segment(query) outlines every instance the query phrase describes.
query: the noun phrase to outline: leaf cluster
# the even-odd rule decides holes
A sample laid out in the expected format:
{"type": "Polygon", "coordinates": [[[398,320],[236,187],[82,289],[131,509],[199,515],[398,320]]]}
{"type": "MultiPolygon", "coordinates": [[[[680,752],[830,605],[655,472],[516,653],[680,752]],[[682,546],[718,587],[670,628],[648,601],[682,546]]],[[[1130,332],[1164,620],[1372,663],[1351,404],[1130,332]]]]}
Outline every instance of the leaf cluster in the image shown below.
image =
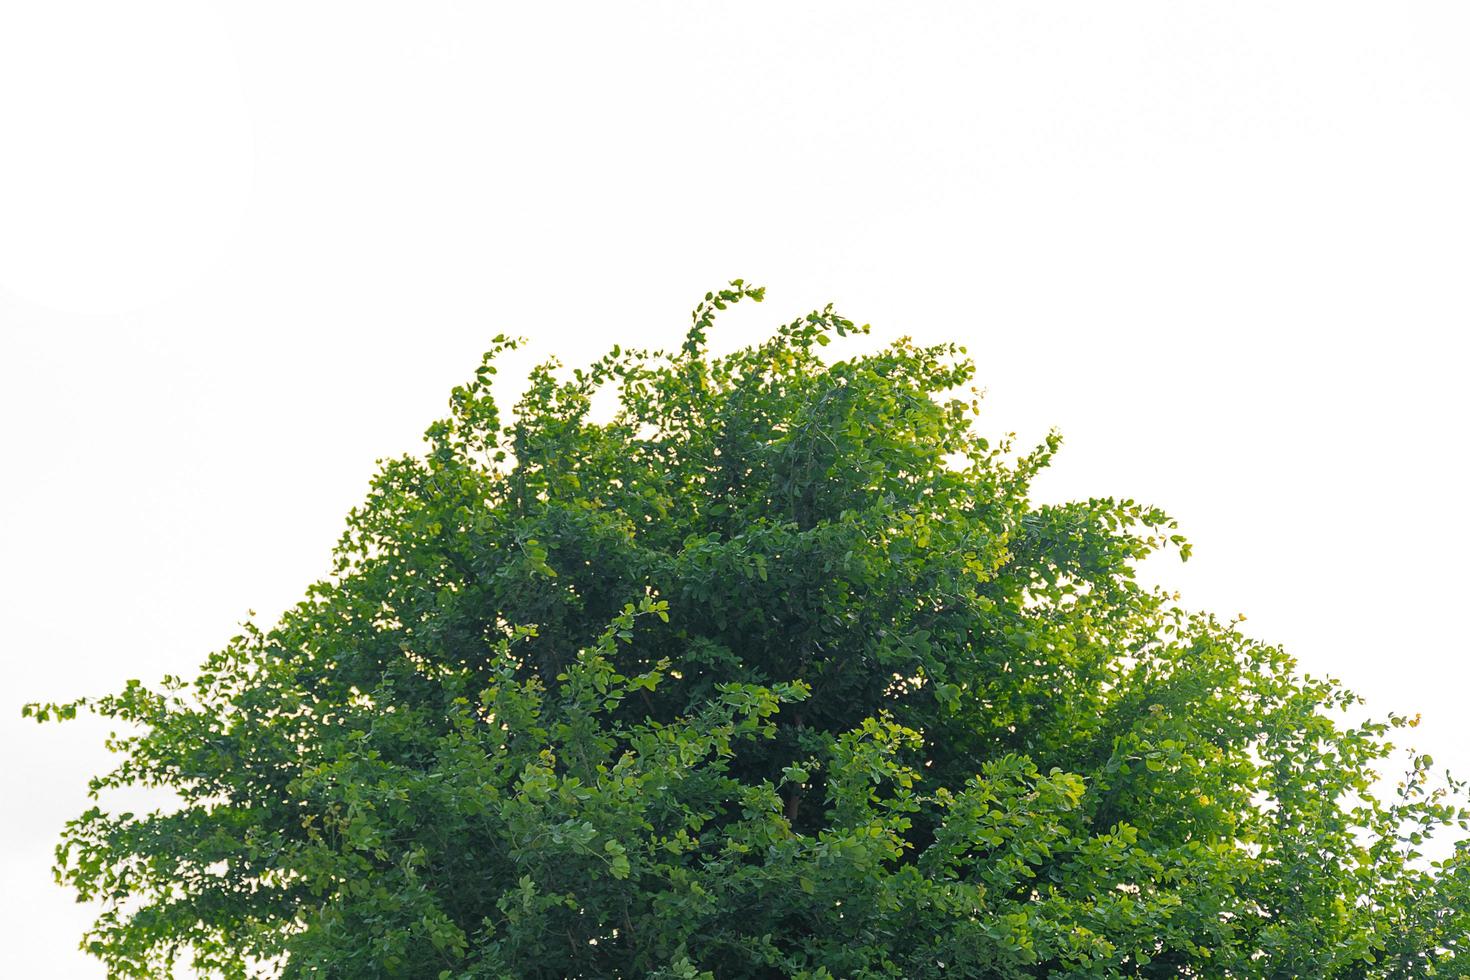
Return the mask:
{"type": "Polygon", "coordinates": [[[1470,969],[1470,849],[1429,862],[1425,841],[1466,822],[1462,790],[1418,755],[1397,794],[1384,799],[1377,777],[1405,720],[1350,722],[1356,698],[1331,681],[1303,677],[1287,654],[1136,583],[1138,561],[1160,549],[1189,547],[1163,512],[1127,499],[1035,505],[1028,486],[1059,446],[1055,436],[1028,453],[976,433],[972,365],[961,348],[899,341],[875,353],[829,361],[822,349],[861,328],[827,308],[780,327],[768,341],[716,358],[705,347],[717,311],[764,293],[740,281],[705,297],[678,352],[621,349],[569,374],[552,361],[533,370],[523,399],[504,419],[492,394],[497,356],[520,343],[502,336],[426,435],[427,452],[384,462],[364,503],[350,514],[329,575],[269,631],[249,626],[193,677],[29,712],[44,720],[88,710],[121,723],[117,767],[91,783],[99,804],[68,824],[57,852],[57,878],[103,910],[83,944],[118,977],[159,977],[185,961],[207,974],[342,977],[1354,977],[1457,976],[1470,969]],[[139,815],[104,808],[109,789],[164,786],[178,805],[139,815]],[[598,420],[593,397],[615,391],[617,412],[598,420]]]}

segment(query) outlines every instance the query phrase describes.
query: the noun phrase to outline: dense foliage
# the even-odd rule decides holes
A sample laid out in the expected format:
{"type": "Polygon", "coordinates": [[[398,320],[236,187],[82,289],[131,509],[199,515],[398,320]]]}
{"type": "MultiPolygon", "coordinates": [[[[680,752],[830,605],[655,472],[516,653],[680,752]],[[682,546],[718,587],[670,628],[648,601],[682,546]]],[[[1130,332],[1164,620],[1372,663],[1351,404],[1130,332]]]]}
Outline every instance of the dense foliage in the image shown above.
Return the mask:
{"type": "Polygon", "coordinates": [[[333,571],[270,631],[249,628],[189,679],[28,711],[46,719],[87,709],[126,724],[112,742],[122,762],[92,787],[159,786],[175,791],[178,805],[145,815],[91,809],[65,828],[57,876],[104,911],[84,943],[118,976],[165,976],[177,961],[228,976],[278,972],[287,977],[1403,977],[1470,973],[1470,853],[1463,844],[1435,863],[1418,853],[1434,830],[1464,823],[1458,792],[1417,755],[1397,793],[1374,795],[1390,729],[1410,721],[1359,722],[1338,685],[1301,676],[1288,656],[1134,581],[1136,563],[1158,548],[1188,548],[1162,512],[1123,499],[1036,506],[1027,485],[1057,447],[1055,438],[1027,455],[976,435],[963,350],[898,342],[876,354],[826,361],[818,351],[859,327],[826,309],[782,327],[768,342],[719,358],[705,351],[715,311],[762,293],[737,281],[700,304],[684,347],[673,355],[620,349],[570,375],[552,363],[535,370],[517,411],[503,420],[490,391],[496,355],[517,344],[501,337],[428,435],[425,454],[386,462],[338,546],[333,571]],[[592,397],[616,391],[616,416],[595,422],[592,397]]]}

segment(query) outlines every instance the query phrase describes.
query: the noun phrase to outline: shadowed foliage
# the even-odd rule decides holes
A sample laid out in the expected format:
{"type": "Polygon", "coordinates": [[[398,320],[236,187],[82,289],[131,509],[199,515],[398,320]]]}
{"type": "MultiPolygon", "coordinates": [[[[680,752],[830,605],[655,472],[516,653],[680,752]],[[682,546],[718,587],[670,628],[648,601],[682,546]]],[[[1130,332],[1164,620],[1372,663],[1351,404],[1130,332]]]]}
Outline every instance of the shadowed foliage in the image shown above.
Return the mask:
{"type": "Polygon", "coordinates": [[[1137,562],[1159,548],[1189,549],[1163,512],[1124,499],[1037,506],[1027,488],[1058,440],[1025,454],[977,435],[965,352],[904,342],[844,361],[818,352],[860,328],[827,308],[779,328],[767,342],[718,358],[705,351],[716,310],[763,294],[738,280],[701,303],[681,351],[614,350],[588,368],[537,367],[514,414],[504,419],[490,393],[497,355],[518,343],[501,337],[426,436],[427,452],[384,463],[336,549],[333,571],[269,632],[252,627],[205,662],[197,677],[29,711],[44,720],[88,710],[123,723],[117,769],[92,782],[100,805],[66,825],[57,876],[103,911],[84,944],[119,977],[165,976],[177,961],[223,976],[350,977],[1459,977],[1470,962],[1470,854],[1462,844],[1437,864],[1418,854],[1433,831],[1465,824],[1460,791],[1417,755],[1396,794],[1376,791],[1391,731],[1411,721],[1355,722],[1355,698],[1332,682],[1302,677],[1286,654],[1135,582],[1137,562]],[[172,789],[178,804],[148,815],[104,810],[108,789],[140,785],[172,789]],[[592,397],[615,390],[616,414],[597,422],[592,397]]]}

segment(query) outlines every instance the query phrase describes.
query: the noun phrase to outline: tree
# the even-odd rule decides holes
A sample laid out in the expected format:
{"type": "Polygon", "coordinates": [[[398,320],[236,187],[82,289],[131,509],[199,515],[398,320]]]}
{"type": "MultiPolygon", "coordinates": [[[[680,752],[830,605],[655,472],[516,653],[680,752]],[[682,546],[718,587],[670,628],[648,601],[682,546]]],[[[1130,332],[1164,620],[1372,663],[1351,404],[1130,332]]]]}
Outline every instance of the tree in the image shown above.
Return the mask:
{"type": "Polygon", "coordinates": [[[104,908],[84,945],[120,977],[160,976],[182,961],[229,978],[278,971],[286,977],[1392,977],[1466,974],[1470,957],[1470,848],[1432,864],[1418,852],[1434,831],[1467,824],[1460,784],[1438,779],[1420,754],[1396,794],[1380,798],[1375,774],[1403,717],[1351,724],[1343,713],[1358,701],[1334,682],[1301,676],[1285,653],[1134,581],[1136,563],[1159,548],[1189,549],[1163,512],[1125,499],[1036,506],[1027,486],[1059,446],[1055,436],[1027,454],[975,434],[964,350],[899,341],[879,353],[826,362],[818,351],[859,327],[826,308],[780,328],[769,341],[720,358],[705,351],[715,312],[763,293],[737,280],[699,305],[683,348],[672,355],[620,349],[566,376],[554,362],[539,367],[508,422],[490,395],[496,356],[518,342],[498,337],[471,382],[452,391],[450,416],[428,428],[426,453],[387,461],[347,523],[331,572],[268,632],[250,625],[192,678],[29,711],[43,720],[89,710],[132,727],[112,741],[121,763],[91,783],[95,796],[125,785],[169,788],[178,805],[145,815],[91,809],[67,825],[56,855],[58,879],[104,908]],[[592,418],[592,395],[611,387],[620,401],[611,422],[592,418]]]}

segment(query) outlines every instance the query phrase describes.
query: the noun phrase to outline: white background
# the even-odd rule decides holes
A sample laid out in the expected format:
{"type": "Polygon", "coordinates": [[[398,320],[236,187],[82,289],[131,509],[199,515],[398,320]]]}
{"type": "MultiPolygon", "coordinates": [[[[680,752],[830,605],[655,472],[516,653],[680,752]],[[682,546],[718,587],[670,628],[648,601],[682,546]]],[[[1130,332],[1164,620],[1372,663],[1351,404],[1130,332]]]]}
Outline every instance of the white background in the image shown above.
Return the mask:
{"type": "Polygon", "coordinates": [[[1193,562],[1150,570],[1194,606],[1250,616],[1246,629],[1285,644],[1310,672],[1338,675],[1382,710],[1423,711],[1418,745],[1470,772],[1465,615],[1466,268],[1470,268],[1470,7],[1462,3],[636,4],[95,4],[11,0],[0,13],[0,617],[3,630],[0,976],[99,977],[102,971],[72,950],[88,913],[48,880],[49,851],[62,821],[85,808],[84,778],[107,763],[96,724],[39,727],[18,718],[22,701],[71,697],[194,667],[253,607],[268,621],[323,572],[346,510],[361,498],[376,458],[409,449],[497,331],[530,335],[533,353],[583,362],[612,344],[676,345],[697,297],[735,276],[769,285],[767,304],[728,315],[714,341],[726,349],[828,300],[887,340],[902,334],[966,342],[988,390],[985,428],[1035,441],[1056,424],[1068,441],[1039,496],[1129,495],[1170,508],[1197,545],[1193,562]]]}

